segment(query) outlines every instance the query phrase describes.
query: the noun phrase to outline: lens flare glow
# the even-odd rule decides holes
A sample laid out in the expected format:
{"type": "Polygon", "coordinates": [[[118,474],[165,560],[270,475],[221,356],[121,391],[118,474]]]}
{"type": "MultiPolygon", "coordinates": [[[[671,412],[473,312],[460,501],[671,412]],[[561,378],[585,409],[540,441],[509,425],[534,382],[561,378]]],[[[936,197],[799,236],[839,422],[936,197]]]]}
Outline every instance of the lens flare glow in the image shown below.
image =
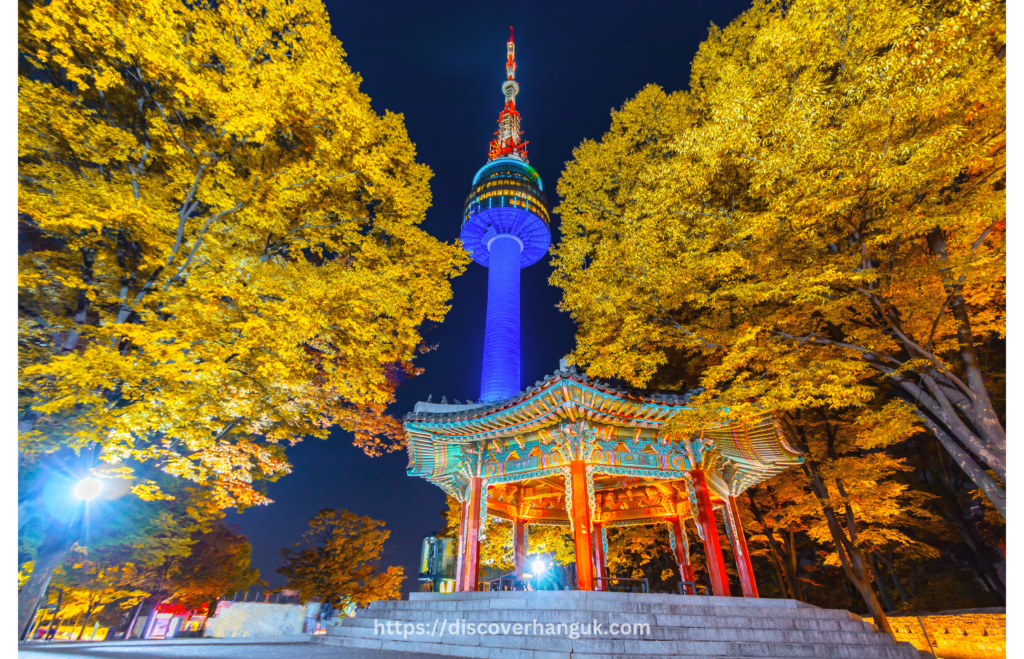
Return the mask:
{"type": "Polygon", "coordinates": [[[102,481],[94,478],[85,478],[77,483],[74,489],[74,493],[76,497],[82,500],[88,501],[93,499],[101,493],[104,487],[102,481]]]}
{"type": "Polygon", "coordinates": [[[532,566],[534,574],[540,574],[545,570],[546,566],[543,561],[538,560],[533,562],[532,566]]]}

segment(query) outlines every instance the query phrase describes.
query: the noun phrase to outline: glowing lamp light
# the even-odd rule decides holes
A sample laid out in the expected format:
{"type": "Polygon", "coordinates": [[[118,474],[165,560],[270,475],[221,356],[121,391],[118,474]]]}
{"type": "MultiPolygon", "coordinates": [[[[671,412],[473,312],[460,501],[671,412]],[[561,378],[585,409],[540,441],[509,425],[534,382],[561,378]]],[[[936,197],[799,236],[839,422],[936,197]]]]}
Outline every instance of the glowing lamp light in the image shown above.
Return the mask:
{"type": "Polygon", "coordinates": [[[74,493],[76,497],[82,500],[89,501],[97,497],[102,491],[104,487],[102,481],[94,478],[85,478],[77,483],[74,489],[74,493]]]}
{"type": "Polygon", "coordinates": [[[532,566],[535,574],[541,574],[545,569],[545,565],[542,561],[538,560],[533,562],[532,566]]]}

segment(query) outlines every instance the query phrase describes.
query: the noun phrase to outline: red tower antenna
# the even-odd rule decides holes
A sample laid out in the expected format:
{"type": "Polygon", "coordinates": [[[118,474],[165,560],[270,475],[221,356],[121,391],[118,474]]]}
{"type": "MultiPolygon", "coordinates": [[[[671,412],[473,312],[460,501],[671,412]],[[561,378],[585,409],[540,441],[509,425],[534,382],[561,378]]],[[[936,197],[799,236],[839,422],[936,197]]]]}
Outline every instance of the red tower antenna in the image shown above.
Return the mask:
{"type": "Polygon", "coordinates": [[[521,118],[515,107],[515,98],[519,91],[519,85],[515,80],[515,48],[513,38],[513,29],[510,25],[510,35],[507,45],[506,74],[507,79],[501,88],[505,101],[504,106],[498,118],[499,130],[495,133],[497,137],[490,143],[488,161],[506,157],[513,157],[528,163],[526,146],[527,142],[521,140],[522,132],[520,128],[521,118]]]}

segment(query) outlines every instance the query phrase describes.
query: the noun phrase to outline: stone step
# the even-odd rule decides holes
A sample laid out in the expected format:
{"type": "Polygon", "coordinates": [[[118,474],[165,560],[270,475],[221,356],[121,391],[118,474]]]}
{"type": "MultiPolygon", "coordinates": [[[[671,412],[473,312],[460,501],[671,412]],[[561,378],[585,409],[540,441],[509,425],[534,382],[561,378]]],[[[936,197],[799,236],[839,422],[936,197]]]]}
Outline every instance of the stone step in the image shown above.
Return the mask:
{"type": "MultiPolygon", "coordinates": [[[[748,629],[715,627],[694,628],[664,627],[651,626],[641,637],[636,634],[612,634],[606,626],[603,634],[595,634],[588,622],[586,626],[587,632],[578,637],[599,640],[614,639],[627,640],[632,639],[666,641],[730,641],[780,643],[891,646],[896,645],[891,636],[864,631],[856,632],[748,629]]],[[[462,644],[462,638],[477,635],[466,632],[459,634],[451,634],[451,627],[423,625],[424,634],[404,633],[402,623],[390,626],[394,633],[387,634],[387,621],[378,621],[376,625],[346,624],[336,626],[328,630],[329,635],[338,636],[431,642],[447,642],[448,638],[458,637],[453,643],[462,644]],[[442,628],[449,632],[441,634],[442,628]]],[[[556,635],[530,634],[527,629],[519,634],[514,634],[512,624],[504,623],[493,629],[501,637],[535,639],[537,644],[543,646],[553,640],[571,641],[567,626],[564,633],[556,635]]]]}
{"type": "Polygon", "coordinates": [[[577,600],[624,602],[667,603],[695,603],[715,605],[770,607],[785,608],[817,608],[812,605],[789,599],[729,597],[651,593],[632,593],[597,591],[472,591],[468,592],[440,593],[415,592],[410,593],[408,602],[501,600],[510,599],[540,599],[577,600]]]}
{"type": "Polygon", "coordinates": [[[421,640],[388,640],[376,638],[333,636],[315,636],[312,641],[320,644],[344,647],[439,654],[439,655],[501,659],[649,659],[656,657],[672,656],[682,658],[717,657],[781,659],[919,659],[918,651],[908,644],[887,646],[721,641],[679,641],[596,639],[575,639],[544,637],[479,637],[479,645],[438,643],[421,640]],[[533,641],[542,642],[538,647],[533,641]]]}
{"type": "MultiPolygon", "coordinates": [[[[852,614],[842,610],[823,609],[807,606],[797,608],[749,605],[733,606],[735,602],[746,601],[741,598],[717,598],[723,602],[719,604],[707,602],[713,598],[693,597],[686,601],[657,601],[629,600],[617,601],[601,599],[539,597],[541,598],[501,598],[469,600],[402,601],[398,600],[372,602],[368,608],[359,610],[356,615],[389,615],[398,611],[419,611],[432,613],[482,611],[517,610],[540,611],[545,610],[659,614],[686,615],[805,618],[851,618],[852,614]]],[[[766,600],[759,601],[770,602],[774,601],[785,602],[793,600],[766,600]]],[[[680,599],[684,596],[673,596],[680,599]]]]}
{"type": "Polygon", "coordinates": [[[390,620],[433,625],[436,620],[438,624],[458,622],[488,622],[529,624],[535,621],[539,623],[590,623],[595,621],[606,625],[612,623],[643,623],[663,627],[695,627],[702,628],[719,626],[727,628],[826,631],[875,632],[874,626],[854,616],[847,618],[802,618],[649,614],[607,612],[563,611],[543,610],[539,611],[507,610],[461,612],[393,611],[379,612],[375,615],[359,612],[353,617],[343,619],[343,625],[373,626],[375,620],[390,620]]]}

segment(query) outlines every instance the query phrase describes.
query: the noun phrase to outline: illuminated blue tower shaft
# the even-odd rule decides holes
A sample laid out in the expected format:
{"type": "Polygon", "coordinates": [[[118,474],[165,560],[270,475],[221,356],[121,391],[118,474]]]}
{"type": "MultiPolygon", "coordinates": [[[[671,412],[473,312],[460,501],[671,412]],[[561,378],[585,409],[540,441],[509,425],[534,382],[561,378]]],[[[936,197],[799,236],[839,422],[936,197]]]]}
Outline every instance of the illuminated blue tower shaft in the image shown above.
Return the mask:
{"type": "Polygon", "coordinates": [[[480,401],[488,403],[509,399],[520,393],[521,376],[520,317],[520,269],[536,263],[548,252],[551,239],[549,210],[540,175],[527,161],[526,142],[521,139],[520,116],[514,103],[520,87],[515,80],[514,44],[511,35],[507,43],[506,82],[501,86],[505,102],[498,121],[499,129],[490,145],[488,161],[477,173],[463,210],[461,241],[476,263],[489,268],[488,291],[480,401]]]}
{"type": "Polygon", "coordinates": [[[487,310],[484,343],[483,365],[481,383],[481,400],[486,402],[507,399],[519,393],[521,377],[520,316],[520,261],[523,243],[511,234],[501,234],[490,240],[487,310]]]}

